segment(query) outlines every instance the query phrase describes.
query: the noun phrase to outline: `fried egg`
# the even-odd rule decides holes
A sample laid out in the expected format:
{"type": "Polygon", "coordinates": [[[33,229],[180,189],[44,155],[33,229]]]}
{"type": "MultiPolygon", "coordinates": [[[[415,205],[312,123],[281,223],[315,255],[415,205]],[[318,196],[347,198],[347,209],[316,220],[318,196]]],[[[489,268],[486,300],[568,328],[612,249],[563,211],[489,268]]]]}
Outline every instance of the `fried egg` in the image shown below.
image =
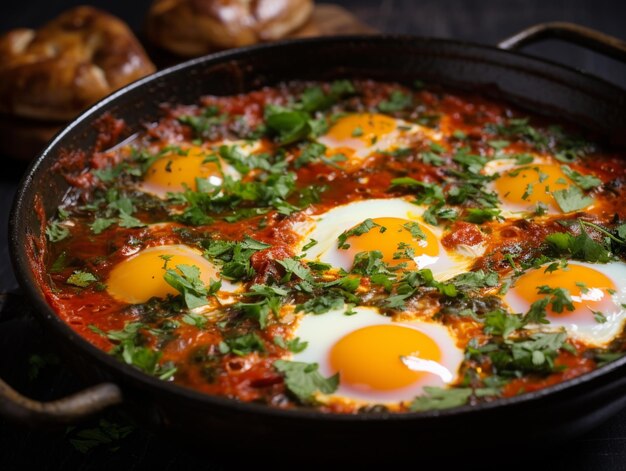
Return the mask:
{"type": "Polygon", "coordinates": [[[558,214],[562,212],[552,192],[569,189],[574,183],[561,169],[562,164],[550,158],[535,155],[532,163],[520,165],[513,159],[500,159],[489,161],[484,168],[485,175],[498,175],[488,186],[489,190],[494,191],[498,196],[503,217],[519,217],[521,213],[534,212],[540,204],[548,214],[558,214]]]}
{"type": "Polygon", "coordinates": [[[259,143],[250,143],[235,141],[222,141],[207,148],[195,146],[180,150],[176,149],[166,153],[157,159],[146,171],[142,181],[138,187],[143,191],[164,198],[170,192],[184,192],[186,187],[196,192],[197,188],[197,179],[203,179],[218,187],[223,182],[224,174],[234,178],[242,177],[237,170],[218,155],[217,151],[221,145],[234,145],[245,155],[249,155],[259,148],[259,143]]]}
{"type": "Polygon", "coordinates": [[[411,142],[422,135],[432,141],[440,141],[442,137],[440,133],[429,128],[391,117],[383,114],[373,113],[355,113],[342,116],[333,123],[326,134],[318,138],[318,141],[327,147],[327,154],[331,157],[337,154],[343,154],[349,162],[358,163],[367,157],[377,152],[386,151],[392,151],[399,148],[410,146],[411,142]]]}
{"type": "Polygon", "coordinates": [[[463,353],[447,328],[439,324],[423,322],[394,322],[388,317],[380,315],[375,308],[355,307],[352,315],[346,315],[345,309],[336,310],[320,315],[304,315],[295,334],[309,343],[309,347],[294,355],[292,360],[310,363],[318,363],[320,371],[325,377],[339,373],[339,387],[331,397],[373,404],[380,403],[391,404],[410,400],[422,393],[424,386],[444,387],[457,381],[459,367],[463,359],[463,353]]]}
{"type": "MultiPolygon", "coordinates": [[[[176,244],[151,247],[144,249],[115,265],[109,274],[106,284],[106,290],[116,300],[131,304],[144,303],[152,298],[164,298],[168,295],[176,295],[180,293],[165,281],[164,276],[166,269],[175,269],[179,265],[196,266],[200,272],[200,278],[204,284],[208,286],[212,280],[220,279],[219,271],[217,267],[202,256],[202,252],[182,244],[176,244]]],[[[239,287],[222,279],[221,293],[235,292],[239,287]]],[[[228,296],[218,293],[219,301],[226,301],[228,296]]]]}
{"type": "Polygon", "coordinates": [[[405,269],[417,269],[430,268],[438,280],[445,280],[468,270],[475,257],[480,255],[485,248],[481,245],[466,247],[457,247],[457,251],[447,251],[440,242],[442,232],[439,228],[425,223],[422,218],[424,208],[400,198],[358,201],[335,207],[327,212],[313,218],[298,249],[299,253],[304,253],[304,260],[323,262],[348,271],[352,268],[357,253],[379,251],[382,255],[382,261],[391,266],[403,264],[405,269]],[[360,235],[352,235],[340,246],[339,238],[344,232],[352,230],[369,219],[374,224],[371,229],[360,235]]]}
{"type": "Polygon", "coordinates": [[[594,264],[579,262],[569,262],[567,266],[548,273],[544,267],[528,270],[516,280],[505,296],[506,303],[516,312],[526,313],[533,302],[551,295],[540,291],[540,287],[565,288],[571,296],[573,311],[564,306],[561,312],[556,312],[550,303],[546,309],[547,318],[550,323],[541,327],[546,329],[565,328],[572,337],[585,341],[589,345],[604,345],[609,342],[623,330],[626,313],[624,306],[626,302],[626,266],[621,262],[613,262],[605,264],[594,264]]]}

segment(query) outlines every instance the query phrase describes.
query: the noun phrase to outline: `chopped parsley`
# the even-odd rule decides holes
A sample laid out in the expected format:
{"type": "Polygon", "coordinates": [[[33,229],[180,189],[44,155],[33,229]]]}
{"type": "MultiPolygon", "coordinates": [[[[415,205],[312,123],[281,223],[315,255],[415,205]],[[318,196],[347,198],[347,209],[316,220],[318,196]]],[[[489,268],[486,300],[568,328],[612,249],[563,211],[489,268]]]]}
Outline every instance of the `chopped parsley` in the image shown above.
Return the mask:
{"type": "MultiPolygon", "coordinates": [[[[177,264],[171,255],[160,256],[156,277],[176,292],[119,308],[121,329],[105,331],[91,324],[90,329],[111,344],[110,354],[127,364],[163,380],[172,380],[179,365],[162,357],[173,347],[188,346],[183,370],[176,380],[184,382],[189,367],[208,384],[217,385],[237,365],[248,365],[270,381],[254,384],[258,401],[273,404],[289,399],[314,407],[320,395],[331,394],[339,388],[339,374],[325,378],[317,365],[287,360],[288,355],[310,348],[293,320],[308,316],[354,315],[365,309],[376,309],[384,317],[422,311],[451,328],[478,333],[467,343],[460,381],[447,388],[425,387],[422,394],[400,406],[415,411],[448,409],[498,397],[506,383],[521,378],[540,380],[565,369],[557,360],[563,352],[577,353],[564,332],[541,326],[575,309],[572,293],[557,284],[537,286],[537,297],[525,312],[512,312],[502,297],[526,270],[542,269],[548,274],[565,268],[571,259],[603,264],[626,256],[626,221],[612,209],[573,217],[575,213],[623,192],[621,179],[598,179],[585,159],[596,147],[561,128],[536,125],[526,118],[493,117],[482,132],[471,118],[453,132],[438,124],[449,110],[433,105],[426,96],[400,87],[372,87],[371,83],[343,80],[322,84],[286,84],[275,92],[250,96],[255,113],[242,112],[246,97],[234,107],[219,97],[216,105],[174,108],[151,130],[91,161],[84,183],[70,188],[67,199],[45,226],[45,237],[53,245],[47,271],[52,291],[63,296],[86,296],[96,305],[98,293],[106,288],[100,280],[122,256],[130,257],[147,247],[174,244],[198,248],[219,274],[219,280],[208,280],[196,265],[177,264]],[[396,227],[383,228],[374,215],[358,224],[347,222],[337,232],[337,249],[346,250],[389,230],[398,232],[397,246],[356,252],[351,267],[337,267],[323,256],[307,257],[313,247],[326,251],[334,242],[316,234],[313,226],[331,207],[383,197],[413,203],[416,217],[408,217],[396,227]],[[426,244],[429,225],[438,225],[437,235],[453,230],[452,221],[476,223],[491,243],[470,269],[451,277],[416,266],[420,246],[426,244]],[[516,221],[515,227],[534,236],[524,240],[516,229],[509,237],[500,223],[506,215],[492,183],[500,176],[484,169],[493,160],[512,160],[516,165],[508,174],[534,168],[539,183],[523,183],[523,199],[530,203],[539,193],[548,192],[565,215],[552,215],[545,204],[534,202],[527,220],[516,221]],[[362,123],[343,130],[345,140],[365,139],[372,152],[357,164],[350,148],[319,137],[351,115],[375,112],[401,115],[409,124],[389,128],[411,136],[389,145],[362,123]],[[549,177],[533,164],[535,155],[555,156],[564,175],[556,181],[559,191],[545,186],[549,177]],[[165,194],[148,191],[142,182],[161,171],[174,191],[165,194]],[[443,138],[411,131],[417,125],[433,127],[443,138]],[[184,164],[203,164],[203,170],[182,176],[184,164]],[[235,283],[241,289],[221,293],[221,280],[235,283]],[[85,241],[98,243],[98,250],[86,251],[85,241]],[[200,345],[191,345],[193,334],[203,339],[200,345]],[[175,137],[165,129],[174,122],[175,137]],[[543,243],[535,237],[550,232],[543,243]]],[[[75,436],[79,449],[110,443],[125,430],[93,431],[75,436]]],[[[617,358],[618,343],[604,349],[587,348],[583,354],[599,363],[617,358]]],[[[597,324],[610,323],[610,315],[590,310],[597,324]]],[[[358,408],[358,412],[381,411],[381,406],[358,408]]],[[[577,284],[582,293],[589,289],[582,279],[577,284]]],[[[33,369],[43,362],[34,357],[33,369]]]]}
{"type": "Polygon", "coordinates": [[[176,269],[166,269],[163,277],[165,281],[182,295],[186,305],[190,309],[200,307],[208,304],[208,296],[214,294],[221,288],[221,281],[211,281],[210,286],[206,286],[200,277],[200,270],[197,266],[181,264],[176,266],[176,269]]]}
{"type": "Polygon", "coordinates": [[[50,242],[58,242],[67,238],[70,234],[69,228],[58,221],[52,221],[48,223],[45,232],[47,237],[50,242]]]}
{"type": "Polygon", "coordinates": [[[592,175],[584,175],[572,169],[567,165],[562,165],[561,170],[583,190],[590,190],[598,187],[602,184],[602,180],[592,175]]]}
{"type": "Polygon", "coordinates": [[[465,405],[468,401],[472,394],[472,388],[451,388],[447,389],[429,386],[425,386],[423,395],[415,398],[409,406],[410,410],[416,412],[420,411],[446,409],[465,405]]]}
{"type": "Polygon", "coordinates": [[[98,280],[94,275],[88,272],[79,271],[75,271],[74,273],[67,278],[66,283],[78,287],[85,288],[89,286],[98,280]]]}
{"type": "Polygon", "coordinates": [[[374,228],[379,228],[379,232],[382,233],[386,231],[386,228],[374,222],[372,219],[369,218],[364,221],[351,229],[348,230],[339,235],[338,240],[338,249],[346,249],[350,248],[350,245],[346,243],[347,239],[354,236],[360,236],[367,233],[374,228]]]}
{"type": "Polygon", "coordinates": [[[557,256],[563,256],[569,258],[595,263],[606,263],[613,259],[611,252],[604,244],[597,242],[589,236],[581,223],[580,225],[581,233],[575,236],[569,233],[563,232],[557,232],[546,236],[546,241],[557,256]]]}
{"type": "Polygon", "coordinates": [[[225,339],[220,345],[220,349],[221,353],[232,353],[239,356],[247,355],[253,352],[264,352],[266,351],[264,343],[257,333],[254,332],[225,339]]]}
{"type": "Polygon", "coordinates": [[[286,340],[282,337],[277,335],[273,337],[273,341],[276,345],[280,347],[288,350],[293,353],[299,353],[305,350],[309,343],[305,341],[301,341],[299,337],[293,338],[295,339],[286,340]]]}
{"type": "Polygon", "coordinates": [[[273,364],[274,368],[283,375],[286,387],[299,401],[305,404],[310,404],[315,402],[315,396],[317,393],[330,394],[336,391],[339,384],[339,375],[337,374],[327,378],[323,377],[318,370],[318,365],[314,363],[309,364],[301,362],[295,362],[283,360],[276,360],[273,364]]]}
{"type": "Polygon", "coordinates": [[[393,90],[388,99],[381,101],[378,105],[378,110],[384,113],[391,113],[405,110],[411,106],[413,102],[413,98],[412,95],[398,90],[393,90]]]}
{"type": "Polygon", "coordinates": [[[584,194],[581,189],[576,186],[571,186],[568,188],[552,192],[554,197],[561,210],[566,213],[579,210],[585,208],[593,203],[593,198],[584,194]]]}
{"type": "Polygon", "coordinates": [[[148,346],[149,335],[164,336],[167,332],[163,330],[152,328],[145,324],[140,322],[128,322],[122,330],[105,332],[91,324],[89,327],[92,331],[101,335],[107,338],[116,345],[109,353],[114,356],[118,357],[126,363],[135,367],[147,373],[158,377],[161,379],[170,379],[176,372],[176,367],[170,364],[160,364],[162,353],[148,346]]]}

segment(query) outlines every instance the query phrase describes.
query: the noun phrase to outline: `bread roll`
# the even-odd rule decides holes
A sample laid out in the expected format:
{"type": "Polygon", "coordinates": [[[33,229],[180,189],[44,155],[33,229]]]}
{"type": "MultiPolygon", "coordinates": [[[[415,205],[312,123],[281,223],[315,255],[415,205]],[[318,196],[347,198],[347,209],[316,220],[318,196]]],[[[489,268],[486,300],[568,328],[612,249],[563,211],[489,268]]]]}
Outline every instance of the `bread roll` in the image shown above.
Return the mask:
{"type": "Polygon", "coordinates": [[[217,50],[254,44],[260,42],[280,39],[302,26],[310,18],[314,3],[310,0],[155,0],[150,8],[147,24],[148,38],[159,46],[180,56],[192,57],[206,54],[217,50]]]}
{"type": "Polygon", "coordinates": [[[91,7],[82,6],[67,11],[37,30],[21,29],[10,31],[0,37],[0,113],[39,120],[67,121],[92,104],[117,89],[139,78],[154,72],[155,68],[136,38],[124,22],[113,16],[91,7]]]}

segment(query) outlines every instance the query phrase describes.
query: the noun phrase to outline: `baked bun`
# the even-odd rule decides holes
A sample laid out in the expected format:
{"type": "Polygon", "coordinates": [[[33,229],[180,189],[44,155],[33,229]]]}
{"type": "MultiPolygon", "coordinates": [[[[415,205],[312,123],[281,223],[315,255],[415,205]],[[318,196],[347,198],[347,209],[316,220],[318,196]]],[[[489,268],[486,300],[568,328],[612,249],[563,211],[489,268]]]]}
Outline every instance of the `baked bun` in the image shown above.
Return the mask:
{"type": "Polygon", "coordinates": [[[41,120],[66,121],[71,119],[88,106],[117,89],[139,78],[154,72],[155,68],[136,38],[124,22],[111,15],[91,7],[81,6],[67,11],[37,30],[27,29],[12,30],[0,37],[0,111],[16,116],[41,120]]]}
{"type": "Polygon", "coordinates": [[[155,0],[151,6],[148,17],[147,28],[148,37],[159,46],[180,56],[192,57],[202,55],[217,50],[254,44],[260,42],[280,39],[305,24],[313,11],[313,2],[309,0],[155,0]]]}

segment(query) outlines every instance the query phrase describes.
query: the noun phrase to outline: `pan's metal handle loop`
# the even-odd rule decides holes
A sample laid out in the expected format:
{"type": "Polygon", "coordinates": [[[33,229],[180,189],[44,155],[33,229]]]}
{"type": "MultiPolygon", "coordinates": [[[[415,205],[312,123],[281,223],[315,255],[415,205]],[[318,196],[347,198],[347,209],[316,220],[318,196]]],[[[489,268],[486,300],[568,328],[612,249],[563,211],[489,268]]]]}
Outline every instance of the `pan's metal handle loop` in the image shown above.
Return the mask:
{"type": "Polygon", "coordinates": [[[119,387],[111,383],[102,383],[61,399],[48,402],[41,402],[33,400],[24,396],[13,389],[0,378],[0,415],[27,425],[55,425],[72,423],[92,415],[108,407],[122,402],[122,393],[119,387]]]}
{"type": "Polygon", "coordinates": [[[580,25],[564,22],[549,22],[532,26],[498,43],[498,47],[503,49],[512,50],[518,49],[524,46],[541,40],[554,38],[577,44],[583,47],[618,60],[622,62],[626,62],[626,42],[614,37],[580,25]]]}

